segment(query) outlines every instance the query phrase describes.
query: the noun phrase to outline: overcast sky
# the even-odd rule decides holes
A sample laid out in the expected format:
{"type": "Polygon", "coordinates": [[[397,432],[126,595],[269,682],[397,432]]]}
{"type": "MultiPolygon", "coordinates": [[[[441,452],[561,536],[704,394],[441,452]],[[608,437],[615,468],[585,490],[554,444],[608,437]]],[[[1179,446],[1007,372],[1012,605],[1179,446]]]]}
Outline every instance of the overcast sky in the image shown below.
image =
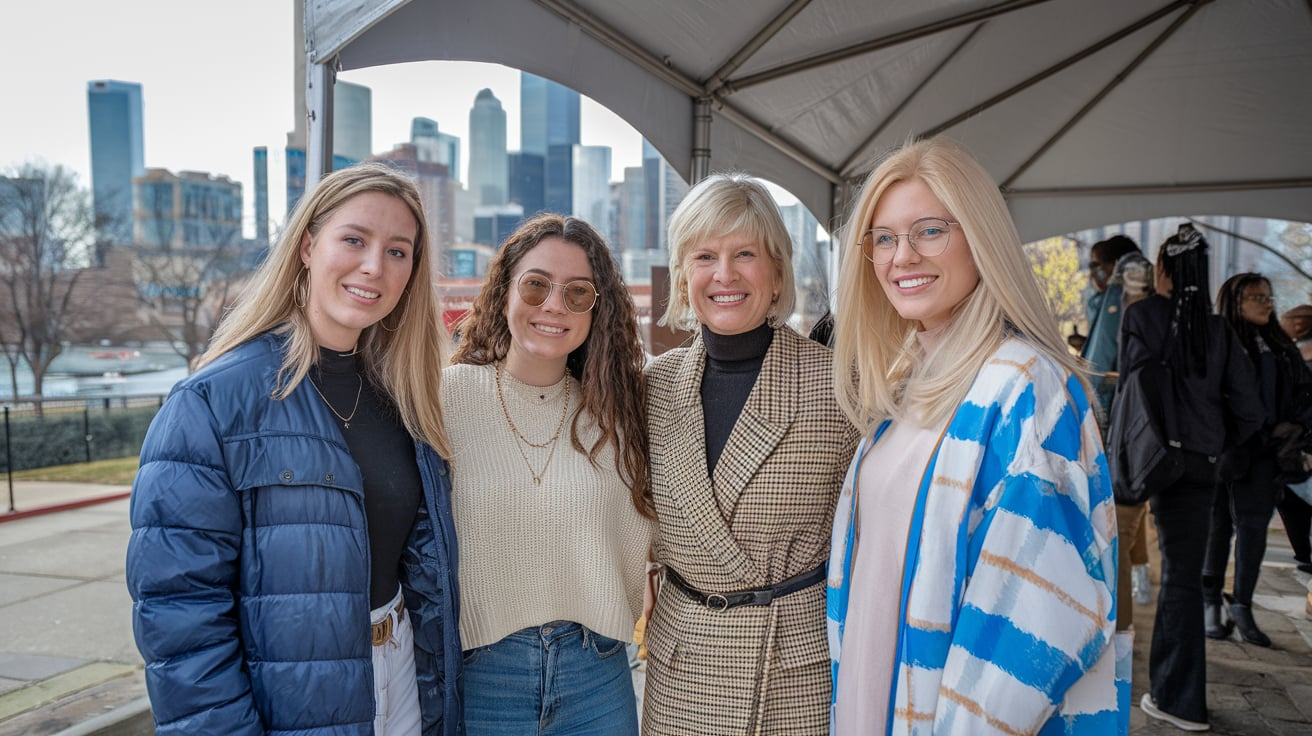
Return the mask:
{"type": "MultiPolygon", "coordinates": [[[[145,166],[223,174],[243,183],[246,232],[253,232],[253,147],[268,146],[270,156],[271,213],[282,213],[282,152],[293,123],[293,0],[120,0],[5,0],[0,11],[0,68],[4,69],[0,98],[0,171],[27,162],[60,163],[78,172],[80,184],[90,188],[90,161],[86,89],[88,80],[111,79],[142,84],[145,166]]],[[[344,72],[342,79],[372,87],[374,152],[381,152],[409,139],[410,120],[418,115],[438,120],[440,130],[462,138],[462,168],[468,165],[468,112],[479,89],[489,86],[507,111],[507,147],[519,148],[519,71],[495,65],[449,62],[428,62],[344,72]]],[[[638,165],[642,154],[639,134],[606,109],[584,97],[581,118],[582,143],[612,147],[612,180],[622,179],[622,167],[638,165]]]]}

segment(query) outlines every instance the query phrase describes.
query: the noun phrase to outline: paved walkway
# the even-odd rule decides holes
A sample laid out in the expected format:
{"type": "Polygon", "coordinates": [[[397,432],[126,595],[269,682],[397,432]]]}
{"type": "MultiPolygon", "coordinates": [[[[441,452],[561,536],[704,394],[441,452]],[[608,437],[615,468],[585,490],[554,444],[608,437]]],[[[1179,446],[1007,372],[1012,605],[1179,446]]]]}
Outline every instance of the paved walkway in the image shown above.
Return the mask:
{"type": "MultiPolygon", "coordinates": [[[[24,483],[15,485],[17,516],[0,512],[0,735],[150,734],[141,660],[133,641],[130,622],[131,603],[125,587],[124,559],[129,528],[124,487],[24,483]],[[45,505],[62,510],[19,516],[45,505]],[[117,496],[117,500],[86,505],[77,504],[117,496]]],[[[1270,546],[1255,600],[1255,618],[1275,642],[1271,650],[1234,641],[1208,641],[1208,695],[1214,734],[1247,736],[1312,734],[1312,619],[1307,612],[1310,576],[1296,571],[1278,519],[1271,525],[1270,546]]],[[[1136,641],[1134,703],[1147,684],[1147,651],[1154,609],[1152,604],[1135,609],[1140,640],[1136,641]]],[[[1148,718],[1136,706],[1131,713],[1131,735],[1181,734],[1169,725],[1148,718]]],[[[635,670],[635,683],[641,686],[643,672],[635,670]]]]}

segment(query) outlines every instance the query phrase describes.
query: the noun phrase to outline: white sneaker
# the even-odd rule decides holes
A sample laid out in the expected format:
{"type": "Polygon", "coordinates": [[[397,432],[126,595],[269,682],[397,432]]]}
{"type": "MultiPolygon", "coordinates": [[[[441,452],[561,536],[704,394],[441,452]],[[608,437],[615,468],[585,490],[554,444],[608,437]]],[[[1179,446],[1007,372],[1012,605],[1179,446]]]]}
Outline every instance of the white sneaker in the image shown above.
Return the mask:
{"type": "Polygon", "coordinates": [[[1151,583],[1149,575],[1149,569],[1147,564],[1133,566],[1131,572],[1132,592],[1132,596],[1135,602],[1140,605],[1148,605],[1151,601],[1151,583]]]}
{"type": "Polygon", "coordinates": [[[1147,715],[1156,719],[1164,721],[1182,730],[1198,732],[1210,730],[1210,723],[1190,721],[1159,710],[1149,692],[1144,694],[1139,704],[1142,711],[1147,715]]]}

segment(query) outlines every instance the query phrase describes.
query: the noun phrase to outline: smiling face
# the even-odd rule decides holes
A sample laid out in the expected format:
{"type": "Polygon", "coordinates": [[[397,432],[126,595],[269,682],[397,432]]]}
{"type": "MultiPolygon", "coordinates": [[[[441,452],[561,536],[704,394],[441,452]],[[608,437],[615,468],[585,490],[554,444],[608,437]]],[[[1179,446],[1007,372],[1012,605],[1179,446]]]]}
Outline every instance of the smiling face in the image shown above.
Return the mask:
{"type": "Polygon", "coordinates": [[[401,298],[412,272],[418,223],[408,206],[401,199],[379,192],[365,192],[352,197],[337,208],[313,238],[308,232],[302,237],[301,260],[309,270],[305,311],[315,338],[320,345],[342,351],[349,351],[356,345],[361,331],[391,313],[401,298]]]}
{"type": "Polygon", "coordinates": [[[744,234],[732,233],[706,239],[690,247],[684,258],[688,301],[699,322],[717,334],[725,335],[741,334],[757,328],[764,323],[778,292],[780,281],[779,272],[763,243],[744,234]]]}
{"type": "Polygon", "coordinates": [[[517,286],[525,273],[534,274],[547,281],[562,284],[577,280],[593,281],[593,272],[583,247],[556,237],[547,237],[522,256],[510,277],[509,290],[505,311],[511,342],[505,361],[505,367],[517,380],[533,385],[551,385],[563,375],[568,355],[581,346],[589,335],[593,312],[575,313],[566,308],[561,286],[552,286],[548,298],[538,306],[529,305],[520,296],[517,286]]]}
{"type": "Polygon", "coordinates": [[[1257,281],[1244,287],[1241,298],[1240,313],[1245,320],[1255,325],[1264,325],[1268,323],[1273,313],[1272,292],[1270,284],[1263,281],[1257,281]]]}
{"type": "MultiPolygon", "coordinates": [[[[899,237],[892,259],[887,263],[873,265],[878,280],[891,304],[904,319],[918,322],[923,330],[933,329],[945,323],[959,304],[969,296],[980,282],[980,276],[972,257],[969,244],[960,225],[952,224],[947,249],[935,256],[922,256],[913,249],[905,236],[899,237]]],[[[913,223],[923,218],[932,217],[951,221],[956,220],[921,179],[908,179],[889,186],[883,193],[875,209],[870,228],[886,228],[896,233],[910,233],[913,223]]]]}

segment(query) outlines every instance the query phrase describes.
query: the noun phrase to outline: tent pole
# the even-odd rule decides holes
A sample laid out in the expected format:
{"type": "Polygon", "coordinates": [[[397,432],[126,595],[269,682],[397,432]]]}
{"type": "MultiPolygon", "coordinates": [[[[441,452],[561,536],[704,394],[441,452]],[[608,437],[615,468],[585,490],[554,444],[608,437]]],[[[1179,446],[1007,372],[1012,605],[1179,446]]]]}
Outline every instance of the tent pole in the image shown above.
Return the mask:
{"type": "Polygon", "coordinates": [[[711,97],[704,96],[694,100],[693,109],[693,145],[691,161],[691,180],[690,184],[694,185],[709,176],[711,155],[710,140],[710,129],[712,120],[711,105],[711,97]]]}
{"type": "Polygon", "coordinates": [[[332,138],[333,97],[332,86],[334,75],[331,67],[336,63],[336,56],[321,63],[315,63],[312,53],[306,56],[306,103],[307,107],[305,192],[311,191],[323,175],[331,171],[333,143],[332,138]]]}

